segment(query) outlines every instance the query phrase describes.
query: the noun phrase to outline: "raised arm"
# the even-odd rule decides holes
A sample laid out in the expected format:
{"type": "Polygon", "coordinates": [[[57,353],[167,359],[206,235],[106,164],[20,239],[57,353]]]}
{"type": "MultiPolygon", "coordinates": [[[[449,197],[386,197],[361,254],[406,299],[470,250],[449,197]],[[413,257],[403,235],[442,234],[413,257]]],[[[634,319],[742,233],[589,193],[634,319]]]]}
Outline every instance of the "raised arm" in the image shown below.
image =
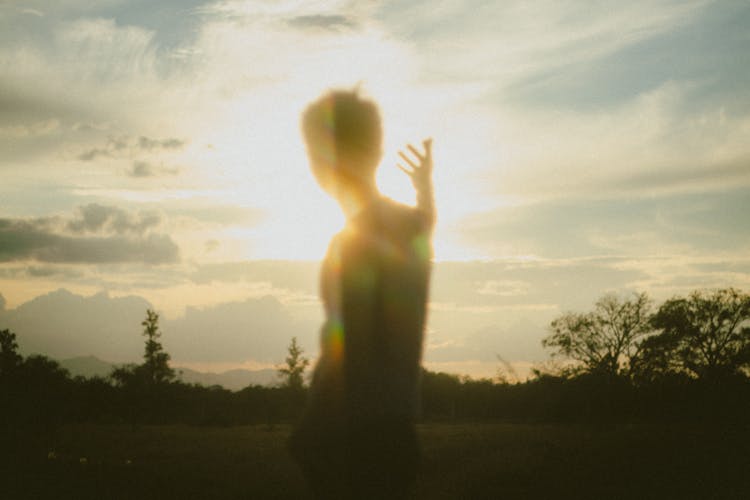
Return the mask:
{"type": "Polygon", "coordinates": [[[397,163],[397,167],[409,176],[416,191],[417,199],[417,209],[423,213],[426,222],[430,231],[434,227],[436,216],[433,187],[432,174],[433,170],[432,147],[432,138],[423,141],[423,152],[418,151],[415,147],[410,144],[406,146],[411,154],[409,155],[402,151],[398,153],[407,166],[397,163]]]}

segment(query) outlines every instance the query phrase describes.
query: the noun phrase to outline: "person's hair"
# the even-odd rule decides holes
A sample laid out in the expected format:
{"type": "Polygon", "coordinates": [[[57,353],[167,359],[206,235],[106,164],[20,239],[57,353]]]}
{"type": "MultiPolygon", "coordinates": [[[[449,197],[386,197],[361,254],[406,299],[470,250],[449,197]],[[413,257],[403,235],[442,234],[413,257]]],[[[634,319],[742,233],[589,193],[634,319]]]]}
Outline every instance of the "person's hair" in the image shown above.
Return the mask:
{"type": "Polygon", "coordinates": [[[360,97],[356,90],[331,90],[309,105],[302,115],[302,131],[314,172],[320,181],[324,182],[322,177],[347,182],[351,182],[371,176],[374,172],[380,159],[382,138],[381,121],[377,105],[373,102],[360,97]]]}

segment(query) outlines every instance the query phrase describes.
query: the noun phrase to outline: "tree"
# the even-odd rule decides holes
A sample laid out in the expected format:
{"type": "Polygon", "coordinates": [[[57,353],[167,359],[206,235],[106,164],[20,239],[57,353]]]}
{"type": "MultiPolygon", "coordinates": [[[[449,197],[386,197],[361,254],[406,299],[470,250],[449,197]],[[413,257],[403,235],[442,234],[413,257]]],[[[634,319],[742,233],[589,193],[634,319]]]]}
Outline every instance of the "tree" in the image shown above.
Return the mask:
{"type": "Polygon", "coordinates": [[[144,328],[143,334],[147,339],[145,344],[144,361],[143,367],[145,376],[147,383],[154,385],[161,384],[173,380],[175,376],[175,371],[167,365],[170,358],[168,353],[164,352],[161,344],[157,341],[161,335],[158,324],[159,315],[151,309],[147,309],[147,315],[145,320],[141,323],[144,328]]]}
{"type": "Polygon", "coordinates": [[[167,365],[170,357],[163,349],[162,344],[158,340],[161,335],[158,323],[159,315],[151,309],[147,309],[145,318],[142,322],[143,334],[146,338],[144,353],[144,363],[140,365],[130,364],[116,368],[110,376],[121,391],[121,401],[125,403],[124,410],[127,414],[127,419],[133,424],[142,421],[165,421],[172,406],[170,402],[174,387],[167,384],[175,378],[175,371],[167,365]]]}
{"type": "Polygon", "coordinates": [[[712,292],[694,291],[687,298],[675,297],[665,302],[653,317],[652,325],[661,332],[646,341],[639,362],[641,372],[652,377],[668,373],[682,373],[699,378],[713,378],[740,373],[750,367],[750,325],[750,295],[729,287],[712,292]]]}
{"type": "Polygon", "coordinates": [[[542,346],[556,350],[552,356],[561,355],[578,363],[577,369],[592,373],[596,372],[614,375],[625,373],[630,374],[632,362],[638,351],[643,338],[652,331],[650,320],[652,303],[646,293],[634,294],[631,299],[621,299],[612,294],[605,295],[596,302],[593,311],[586,313],[567,313],[552,321],[550,327],[553,332],[542,340],[542,346]]]}
{"type": "Polygon", "coordinates": [[[16,334],[7,329],[3,330],[0,330],[0,377],[5,376],[16,370],[23,360],[22,356],[18,355],[18,345],[16,341],[16,334]]]}
{"type": "Polygon", "coordinates": [[[161,335],[158,323],[159,315],[151,309],[147,309],[145,319],[141,323],[144,328],[143,334],[146,338],[144,353],[144,363],[140,365],[130,364],[116,368],[110,375],[118,385],[134,388],[138,386],[155,386],[172,381],[175,377],[175,371],[167,365],[170,358],[169,354],[163,351],[163,347],[158,340],[161,335]]]}
{"type": "Polygon", "coordinates": [[[310,362],[307,358],[303,357],[303,349],[298,345],[296,337],[293,337],[288,348],[288,355],[286,358],[286,365],[278,369],[279,375],[285,379],[284,385],[292,389],[299,390],[303,388],[304,382],[304,373],[310,362]]]}

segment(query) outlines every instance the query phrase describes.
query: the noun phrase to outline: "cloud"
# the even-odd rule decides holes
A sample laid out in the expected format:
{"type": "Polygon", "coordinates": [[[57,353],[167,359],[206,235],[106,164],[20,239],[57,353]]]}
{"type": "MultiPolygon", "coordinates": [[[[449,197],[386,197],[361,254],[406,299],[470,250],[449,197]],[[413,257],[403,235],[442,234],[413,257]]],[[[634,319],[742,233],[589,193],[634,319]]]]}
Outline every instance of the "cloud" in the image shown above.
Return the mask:
{"type": "Polygon", "coordinates": [[[204,245],[205,251],[206,253],[210,253],[216,251],[221,245],[221,244],[218,240],[214,239],[211,239],[206,241],[204,245]]]}
{"type": "Polygon", "coordinates": [[[39,353],[58,358],[77,356],[83,353],[96,355],[108,361],[123,362],[138,361],[142,354],[143,348],[140,323],[151,304],[142,298],[133,296],[123,297],[110,297],[106,292],[87,297],[74,294],[62,288],[53,292],[39,296],[12,309],[0,310],[0,320],[17,334],[20,350],[24,353],[39,353]]]}
{"type": "Polygon", "coordinates": [[[185,141],[175,138],[160,139],[162,140],[149,138],[141,135],[138,139],[137,144],[140,149],[148,151],[156,149],[165,149],[169,150],[174,149],[180,149],[184,147],[185,141]]]}
{"type": "Polygon", "coordinates": [[[275,362],[283,359],[286,347],[293,336],[298,336],[309,351],[309,345],[315,345],[315,328],[295,322],[290,315],[288,310],[274,297],[262,297],[243,301],[222,303],[213,307],[197,308],[188,308],[183,317],[164,323],[164,327],[173,333],[171,344],[174,358],[183,361],[219,362],[223,361],[240,362],[251,360],[262,362],[275,362]]]}
{"type": "Polygon", "coordinates": [[[131,177],[135,177],[139,178],[144,177],[151,177],[156,175],[153,165],[149,164],[148,162],[142,161],[134,161],[132,168],[128,173],[131,177]]]}
{"type": "Polygon", "coordinates": [[[0,128],[0,139],[30,139],[42,136],[50,135],[59,132],[60,128],[60,120],[52,118],[50,119],[38,121],[27,124],[5,126],[0,128]]]}
{"type": "Polygon", "coordinates": [[[85,274],[80,267],[73,265],[68,266],[58,264],[32,265],[28,265],[24,263],[6,263],[0,267],[0,279],[7,280],[17,280],[27,282],[33,279],[45,280],[58,282],[73,281],[80,281],[85,278],[85,274]]]}
{"type": "Polygon", "coordinates": [[[648,276],[636,267],[620,268],[621,259],[616,258],[549,259],[541,258],[533,259],[511,258],[469,262],[439,262],[435,264],[432,277],[431,300],[437,314],[451,314],[459,310],[467,310],[467,316],[471,308],[483,308],[490,316],[495,315],[497,319],[512,311],[554,309],[573,309],[582,307],[605,291],[611,289],[629,289],[630,283],[648,276]],[[568,290],[577,290],[574,295],[568,290]]]}
{"type": "Polygon", "coordinates": [[[157,226],[162,222],[160,215],[154,212],[141,212],[137,214],[132,214],[120,208],[92,203],[78,208],[78,212],[74,218],[68,222],[67,229],[76,234],[85,233],[105,233],[142,235],[148,230],[157,226]]]}
{"type": "Polygon", "coordinates": [[[110,152],[106,149],[98,148],[94,148],[85,151],[79,154],[77,158],[82,161],[93,161],[101,157],[110,157],[110,152]]]}
{"type": "MultiPolygon", "coordinates": [[[[498,355],[505,359],[516,361],[541,361],[546,357],[541,344],[541,338],[547,334],[545,321],[540,322],[522,318],[506,324],[487,324],[454,336],[450,341],[428,344],[425,348],[425,358],[432,362],[458,362],[470,360],[477,360],[485,362],[497,362],[498,355]]],[[[545,319],[553,317],[552,315],[545,315],[545,319]]],[[[552,311],[554,315],[560,311],[552,311]]]]}
{"type": "Polygon", "coordinates": [[[328,31],[338,32],[342,30],[352,30],[358,28],[358,23],[355,19],[342,15],[326,15],[318,14],[316,15],[306,15],[293,17],[288,20],[288,24],[293,27],[303,29],[318,29],[328,31]]]}
{"type": "Polygon", "coordinates": [[[735,188],[738,184],[750,186],[750,175],[745,167],[750,159],[750,149],[745,138],[750,130],[750,114],[731,113],[726,105],[692,107],[693,84],[669,82],[615,106],[586,109],[525,108],[509,104],[502,123],[495,130],[503,159],[474,175],[485,183],[487,193],[531,199],[547,198],[634,197],[735,188]]]}
{"type": "Polygon", "coordinates": [[[117,158],[132,158],[144,152],[172,151],[184,148],[186,141],[176,138],[155,139],[144,136],[136,137],[110,137],[104,146],[88,149],[78,154],[77,158],[82,161],[92,161],[102,157],[117,158]]]}
{"type": "Polygon", "coordinates": [[[104,158],[117,160],[122,159],[132,159],[131,167],[126,170],[125,174],[132,178],[148,178],[169,175],[175,175],[180,171],[176,168],[164,166],[163,161],[158,164],[143,157],[162,156],[166,153],[173,153],[184,149],[187,141],[176,138],[155,139],[144,136],[134,137],[122,136],[120,137],[109,137],[104,146],[87,149],[77,155],[78,161],[91,162],[104,158]]]}
{"type": "Polygon", "coordinates": [[[542,74],[579,63],[598,59],[687,24],[701,13],[706,1],[676,3],[668,1],[646,2],[601,2],[595,5],[585,5],[572,1],[547,0],[530,5],[522,0],[497,3],[487,2],[470,9],[460,0],[442,2],[438,9],[429,1],[396,1],[382,2],[375,13],[393,32],[415,44],[423,53],[424,62],[432,74],[459,80],[492,78],[502,87],[527,77],[542,74]]]}
{"type": "Polygon", "coordinates": [[[27,277],[34,278],[51,278],[76,279],[80,278],[84,275],[78,270],[73,268],[57,266],[28,266],[25,270],[27,277]]]}
{"type": "Polygon", "coordinates": [[[692,95],[688,107],[703,107],[709,102],[720,106],[715,97],[723,98],[747,95],[746,85],[750,79],[750,56],[746,55],[744,34],[747,29],[747,23],[748,7],[739,3],[723,4],[720,8],[712,2],[695,2],[682,4],[659,5],[662,29],[657,30],[645,39],[638,37],[623,38],[624,45],[607,56],[575,64],[568,64],[522,78],[505,90],[511,100],[521,100],[528,105],[570,109],[589,109],[613,106],[658,87],[669,81],[692,82],[702,84],[692,95]]]}
{"type": "Polygon", "coordinates": [[[212,226],[233,226],[250,227],[255,226],[265,219],[267,214],[261,209],[246,206],[242,203],[231,204],[204,198],[195,197],[188,200],[176,200],[169,203],[159,202],[155,204],[172,218],[182,219],[186,225],[197,225],[201,227],[212,226]]]}
{"type": "Polygon", "coordinates": [[[631,191],[635,193],[688,192],[706,191],[739,186],[750,186],[750,150],[745,153],[739,153],[736,158],[725,162],[721,161],[710,164],[699,162],[683,164],[681,168],[667,169],[659,169],[630,173],[623,173],[620,178],[613,183],[623,191],[631,191]]]}
{"type": "Polygon", "coordinates": [[[136,263],[161,264],[175,262],[179,259],[179,248],[167,234],[157,234],[149,231],[160,223],[160,217],[153,213],[129,214],[120,208],[91,204],[79,208],[78,213],[66,222],[57,217],[18,219],[0,219],[0,261],[6,262],[30,260],[51,263],[136,263]]]}
{"type": "Polygon", "coordinates": [[[488,280],[480,283],[477,293],[481,295],[512,296],[519,296],[527,294],[529,289],[529,284],[523,281],[505,280],[488,280]]]}
{"type": "MultiPolygon", "coordinates": [[[[0,79],[0,148],[3,152],[0,165],[8,169],[43,169],[55,162],[57,172],[76,174],[74,162],[64,161],[73,157],[85,162],[124,159],[147,161],[153,155],[175,155],[185,148],[186,142],[174,120],[153,118],[173,115],[173,104],[190,105],[180,93],[184,87],[176,83],[168,48],[161,46],[162,34],[175,31],[174,27],[187,18],[196,19],[186,2],[165,2],[152,9],[142,9],[116,2],[99,3],[95,6],[65,6],[40,2],[36,8],[45,12],[44,18],[12,15],[2,26],[7,28],[0,36],[0,65],[10,68],[0,79]],[[39,129],[33,125],[53,120],[59,123],[59,129],[44,140],[38,139],[39,129]],[[140,26],[133,23],[133,17],[144,20],[159,18],[158,26],[140,26]],[[82,128],[81,123],[97,123],[95,128],[82,128]],[[137,15],[140,10],[147,11],[143,16],[137,15]],[[171,27],[166,21],[171,18],[171,27]]],[[[188,40],[193,31],[184,32],[188,40]]]]}
{"type": "MultiPolygon", "coordinates": [[[[0,120],[0,126],[3,126],[3,130],[13,130],[12,127],[28,127],[33,130],[41,124],[43,132],[48,130],[50,125],[70,115],[73,111],[68,102],[62,102],[51,95],[40,95],[31,89],[25,87],[22,82],[15,82],[8,78],[0,78],[0,120]]],[[[0,50],[0,62],[2,53],[0,50]]]]}
{"type": "Polygon", "coordinates": [[[20,11],[21,13],[30,15],[38,17],[43,17],[44,13],[41,11],[34,9],[29,8],[25,8],[20,11]]]}
{"type": "Polygon", "coordinates": [[[145,178],[154,177],[162,175],[176,175],[179,171],[175,168],[167,168],[163,166],[153,164],[149,162],[140,160],[134,160],[131,169],[126,172],[128,176],[136,178],[145,178]]]}
{"type": "MultiPolygon", "coordinates": [[[[49,157],[71,138],[68,134],[69,122],[77,116],[82,117],[69,102],[59,100],[54,96],[36,92],[31,84],[27,85],[23,82],[7,81],[13,79],[0,77],[0,152],[0,168],[5,173],[10,172],[13,164],[22,165],[24,173],[28,173],[29,168],[35,165],[34,160],[41,157],[49,157]]],[[[0,65],[4,65],[2,50],[0,47],[0,65]]]]}
{"type": "MultiPolygon", "coordinates": [[[[93,355],[109,361],[126,362],[139,362],[143,352],[142,321],[147,309],[155,306],[140,296],[111,297],[106,293],[84,296],[60,289],[32,299],[11,310],[0,309],[0,321],[18,334],[19,344],[24,353],[35,352],[60,358],[82,355],[93,355]]],[[[171,319],[163,315],[160,319],[161,341],[174,362],[243,362],[252,360],[275,363],[282,361],[291,336],[298,336],[308,352],[317,344],[316,329],[296,322],[281,303],[269,296],[235,302],[226,302],[213,307],[187,309],[184,316],[171,319]]]]}
{"type": "Polygon", "coordinates": [[[197,267],[195,271],[189,275],[189,280],[198,285],[208,285],[235,284],[239,283],[261,285],[265,293],[271,294],[286,304],[317,305],[319,287],[318,274],[321,263],[310,261],[262,260],[229,262],[206,264],[197,267]]]}
{"type": "Polygon", "coordinates": [[[634,258],[670,254],[678,257],[687,254],[705,255],[719,251],[733,249],[739,251],[750,247],[750,222],[737,215],[750,210],[750,199],[747,188],[738,183],[738,188],[645,196],[572,196],[568,199],[558,198],[502,208],[470,216],[461,221],[458,229],[468,243],[481,249],[485,254],[496,257],[533,255],[544,258],[623,257],[634,258]]]}
{"type": "Polygon", "coordinates": [[[27,223],[16,223],[0,219],[0,242],[5,247],[0,253],[0,261],[32,260],[54,263],[90,263],[141,262],[154,264],[177,262],[179,253],[177,245],[166,235],[151,235],[141,238],[128,238],[119,236],[103,237],[70,237],[44,232],[27,223]]]}

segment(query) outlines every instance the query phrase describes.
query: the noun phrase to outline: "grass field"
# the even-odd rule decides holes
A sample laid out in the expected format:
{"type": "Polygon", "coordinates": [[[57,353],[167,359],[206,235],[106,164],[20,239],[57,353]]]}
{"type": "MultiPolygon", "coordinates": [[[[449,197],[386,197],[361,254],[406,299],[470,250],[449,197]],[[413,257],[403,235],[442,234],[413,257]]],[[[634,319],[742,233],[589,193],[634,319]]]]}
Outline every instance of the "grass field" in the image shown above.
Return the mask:
{"type": "MultiPolygon", "coordinates": [[[[423,448],[423,463],[413,496],[418,499],[583,498],[597,499],[750,498],[750,426],[645,425],[595,426],[491,423],[420,424],[419,430],[423,448]]],[[[53,437],[30,439],[37,444],[21,449],[4,464],[1,498],[149,499],[154,498],[196,499],[286,499],[309,498],[301,475],[284,450],[290,427],[283,425],[216,428],[176,426],[79,425],[62,427],[53,437]]]]}

